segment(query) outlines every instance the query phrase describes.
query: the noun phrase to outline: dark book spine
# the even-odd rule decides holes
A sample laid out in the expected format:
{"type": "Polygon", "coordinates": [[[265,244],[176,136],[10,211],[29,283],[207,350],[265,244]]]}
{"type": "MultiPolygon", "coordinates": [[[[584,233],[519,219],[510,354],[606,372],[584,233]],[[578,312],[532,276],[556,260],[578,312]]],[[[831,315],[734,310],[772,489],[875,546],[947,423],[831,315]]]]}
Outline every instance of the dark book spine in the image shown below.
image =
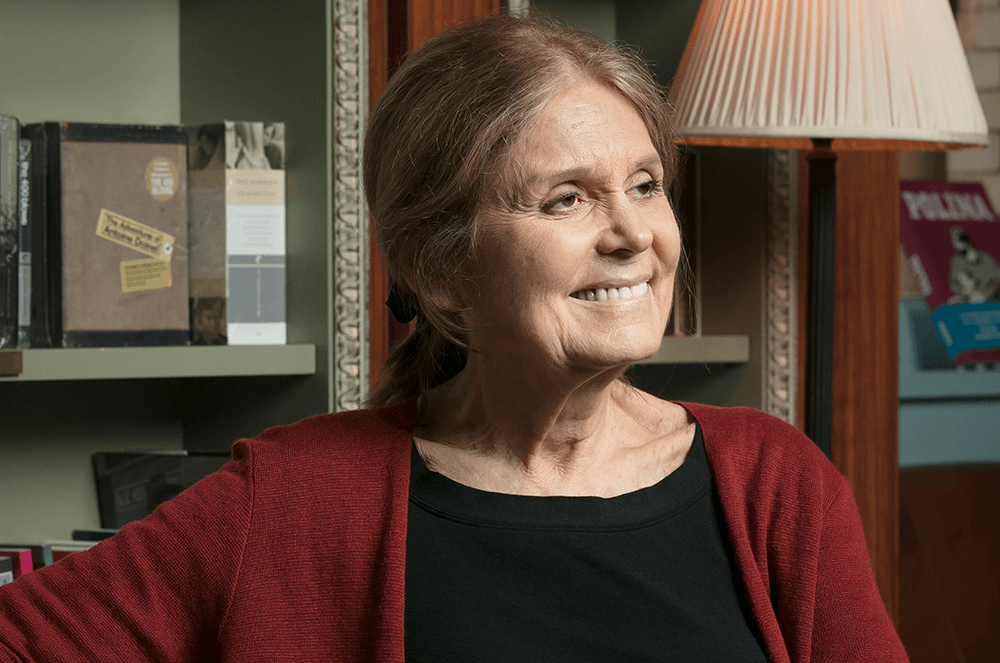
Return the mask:
{"type": "Polygon", "coordinates": [[[30,207],[31,141],[22,137],[19,141],[18,160],[18,250],[19,254],[18,303],[18,346],[22,348],[30,347],[31,293],[31,238],[30,207]]]}
{"type": "Polygon", "coordinates": [[[61,346],[62,307],[61,302],[61,180],[59,124],[51,122],[25,125],[25,136],[31,140],[30,224],[32,228],[31,244],[32,266],[32,292],[30,340],[32,347],[48,348],[61,346]]]}
{"type": "Polygon", "coordinates": [[[8,557],[0,556],[0,586],[14,582],[13,567],[13,560],[8,557]]]}
{"type": "Polygon", "coordinates": [[[63,282],[62,201],[63,180],[61,164],[62,144],[65,139],[65,123],[46,123],[48,138],[46,148],[49,152],[48,156],[46,220],[44,233],[48,236],[46,249],[48,301],[47,314],[52,341],[52,347],[63,347],[63,303],[62,290],[63,282]]]}
{"type": "Polygon", "coordinates": [[[0,115],[0,349],[11,349],[16,345],[17,335],[18,267],[17,234],[18,225],[17,214],[17,161],[19,132],[17,118],[0,115]]]}

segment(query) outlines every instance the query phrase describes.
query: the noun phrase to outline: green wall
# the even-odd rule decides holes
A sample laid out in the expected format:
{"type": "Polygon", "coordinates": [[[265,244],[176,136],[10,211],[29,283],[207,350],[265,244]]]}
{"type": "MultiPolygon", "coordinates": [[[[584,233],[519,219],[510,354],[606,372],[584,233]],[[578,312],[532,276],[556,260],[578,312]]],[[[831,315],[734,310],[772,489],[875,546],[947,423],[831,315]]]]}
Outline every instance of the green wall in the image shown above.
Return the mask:
{"type": "MultiPolygon", "coordinates": [[[[179,123],[180,113],[179,0],[3,0],[0,11],[0,113],[18,116],[23,123],[52,120],[128,123],[179,123]]],[[[0,418],[0,540],[27,542],[69,538],[73,529],[100,526],[90,455],[98,451],[182,448],[181,414],[161,405],[174,397],[177,382],[136,381],[132,383],[97,381],[83,384],[52,382],[24,383],[0,382],[0,418]]]]}

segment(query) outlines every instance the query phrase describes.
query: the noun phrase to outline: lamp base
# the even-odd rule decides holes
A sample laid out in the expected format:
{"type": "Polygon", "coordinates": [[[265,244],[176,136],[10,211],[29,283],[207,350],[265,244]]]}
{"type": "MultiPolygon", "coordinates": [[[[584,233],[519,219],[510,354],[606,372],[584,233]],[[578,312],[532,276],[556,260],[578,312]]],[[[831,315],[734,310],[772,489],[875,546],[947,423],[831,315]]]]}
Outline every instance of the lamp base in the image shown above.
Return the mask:
{"type": "Polygon", "coordinates": [[[809,211],[806,330],[805,407],[804,414],[805,432],[829,458],[831,453],[834,304],[834,274],[836,233],[836,155],[829,140],[813,140],[814,149],[809,155],[809,211]]]}

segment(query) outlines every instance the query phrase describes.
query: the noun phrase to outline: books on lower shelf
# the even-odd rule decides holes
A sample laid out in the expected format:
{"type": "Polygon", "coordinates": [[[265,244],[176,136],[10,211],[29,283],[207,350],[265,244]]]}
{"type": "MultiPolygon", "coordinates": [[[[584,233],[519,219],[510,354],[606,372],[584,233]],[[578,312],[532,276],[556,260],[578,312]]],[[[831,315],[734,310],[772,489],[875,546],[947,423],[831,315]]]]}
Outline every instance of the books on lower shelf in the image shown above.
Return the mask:
{"type": "Polygon", "coordinates": [[[0,558],[6,558],[12,561],[12,565],[13,579],[15,580],[23,575],[32,572],[34,568],[34,563],[31,549],[22,547],[0,547],[0,558]]]}
{"type": "Polygon", "coordinates": [[[232,458],[228,451],[172,451],[158,452],[101,452],[93,454],[93,464],[102,529],[113,530],[150,515],[161,504],[171,499],[203,478],[223,467],[232,458]]]}
{"type": "Polygon", "coordinates": [[[13,560],[9,558],[0,556],[0,586],[11,583],[14,579],[13,570],[13,560]]]}
{"type": "Polygon", "coordinates": [[[950,356],[957,364],[1000,360],[1000,222],[982,185],[977,182],[903,181],[900,185],[900,237],[913,276],[932,314],[932,318],[950,356]]]}
{"type": "Polygon", "coordinates": [[[51,540],[44,543],[34,544],[6,544],[0,543],[0,584],[4,584],[1,579],[5,560],[10,560],[13,575],[11,581],[31,571],[40,569],[59,561],[70,554],[91,548],[102,539],[76,539],[77,532],[74,532],[74,540],[51,540]]]}

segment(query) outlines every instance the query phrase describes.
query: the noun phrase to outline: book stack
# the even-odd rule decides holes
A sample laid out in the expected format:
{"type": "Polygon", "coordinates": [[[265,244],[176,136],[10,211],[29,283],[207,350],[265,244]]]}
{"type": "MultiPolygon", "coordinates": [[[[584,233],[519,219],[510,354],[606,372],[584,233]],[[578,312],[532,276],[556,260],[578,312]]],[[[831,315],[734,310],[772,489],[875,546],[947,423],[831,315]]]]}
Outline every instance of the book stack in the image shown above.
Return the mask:
{"type": "Polygon", "coordinates": [[[227,122],[186,127],[52,122],[21,125],[15,117],[0,116],[0,348],[103,347],[174,345],[285,344],[285,196],[283,123],[227,122]]]}
{"type": "Polygon", "coordinates": [[[284,123],[226,121],[226,123],[190,126],[189,172],[191,299],[192,342],[196,345],[266,345],[286,343],[285,296],[285,194],[284,123]]]}
{"type": "Polygon", "coordinates": [[[19,124],[16,118],[0,115],[0,350],[13,348],[17,343],[18,317],[18,276],[19,272],[18,233],[18,156],[19,124]]]}
{"type": "Polygon", "coordinates": [[[25,125],[24,133],[31,142],[29,221],[32,237],[30,344],[34,347],[181,345],[188,343],[189,329],[186,310],[187,266],[183,256],[175,256],[175,247],[186,245],[187,223],[186,170],[186,135],[182,127],[45,122],[25,125]]]}
{"type": "Polygon", "coordinates": [[[977,182],[903,181],[900,185],[900,237],[913,276],[925,300],[949,356],[958,364],[1000,361],[1000,226],[1000,222],[982,185],[977,182]]]}
{"type": "Polygon", "coordinates": [[[38,544],[0,544],[0,585],[10,583],[26,574],[58,562],[73,553],[89,549],[105,538],[111,536],[114,532],[97,531],[97,535],[103,533],[103,537],[94,535],[91,531],[79,530],[73,532],[73,540],[55,540],[38,544]]]}
{"type": "Polygon", "coordinates": [[[11,583],[14,579],[13,572],[13,559],[4,556],[0,556],[0,586],[11,583]]]}
{"type": "MultiPolygon", "coordinates": [[[[10,582],[34,570],[36,561],[34,557],[34,551],[33,547],[20,546],[2,546],[0,549],[0,561],[7,560],[8,564],[0,567],[0,573],[4,573],[5,566],[9,566],[11,575],[10,582]]],[[[3,576],[0,576],[0,584],[3,584],[3,576]]]]}

